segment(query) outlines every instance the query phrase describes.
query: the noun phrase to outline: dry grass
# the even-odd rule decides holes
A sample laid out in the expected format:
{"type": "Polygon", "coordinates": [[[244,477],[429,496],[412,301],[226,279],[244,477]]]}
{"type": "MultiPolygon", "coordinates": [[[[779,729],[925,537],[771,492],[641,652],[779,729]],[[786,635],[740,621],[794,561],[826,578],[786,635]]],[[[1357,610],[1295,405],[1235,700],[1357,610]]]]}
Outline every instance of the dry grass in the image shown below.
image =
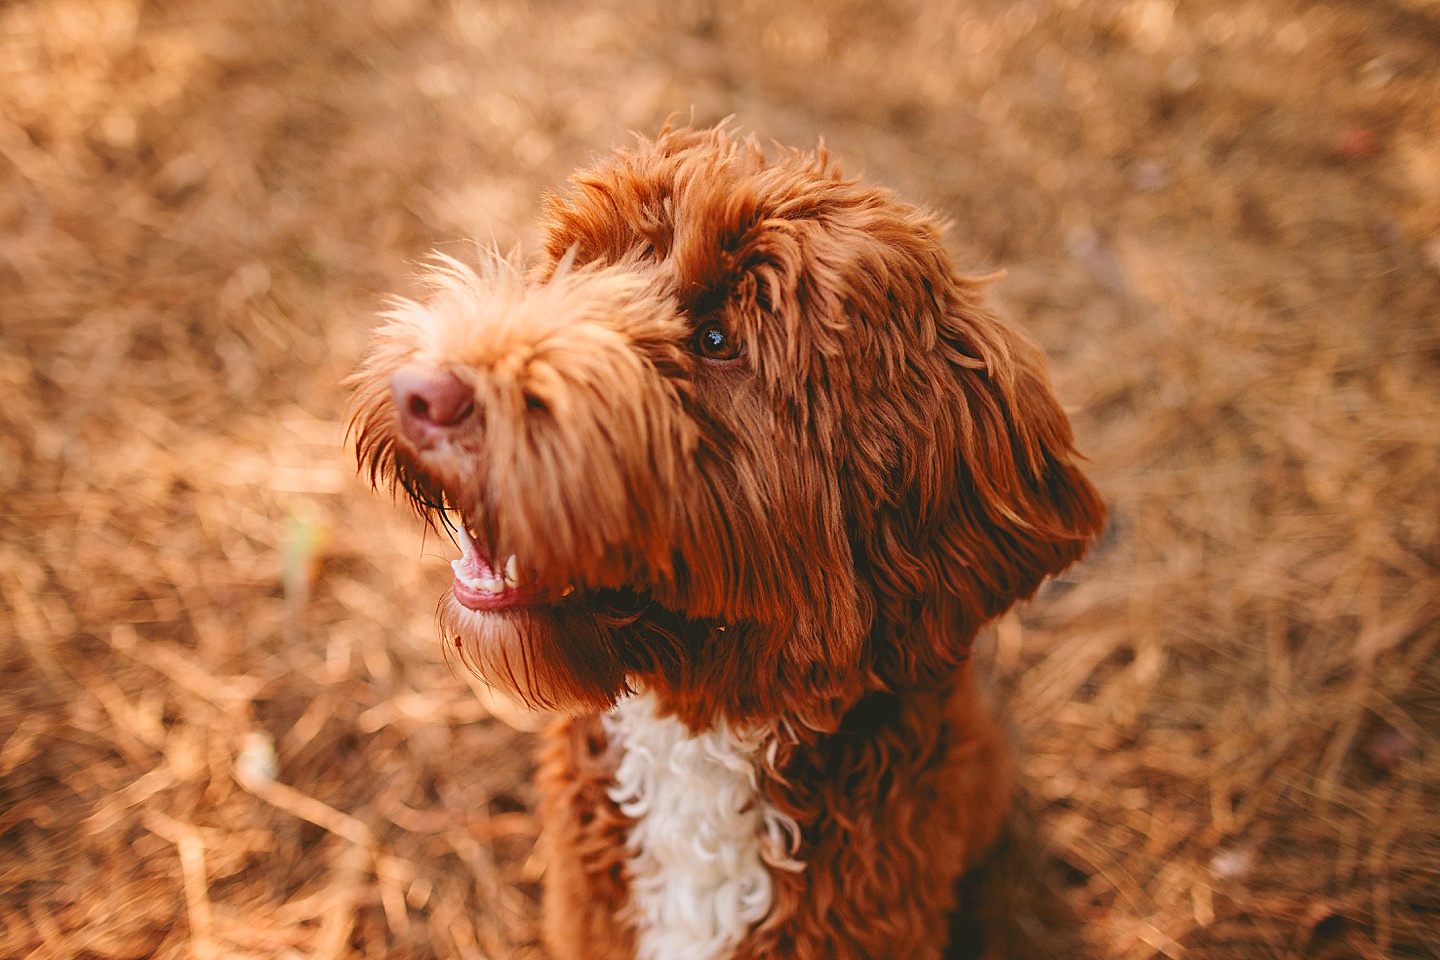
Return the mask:
{"type": "Polygon", "coordinates": [[[537,957],[529,735],[498,719],[443,662],[429,614],[449,575],[416,524],[355,481],[341,442],[341,378],[356,359],[381,292],[404,289],[415,257],[466,237],[530,240],[538,192],[592,155],[679,108],[803,145],[822,133],[842,159],[954,216],[956,249],[976,268],[1008,267],[998,293],[1044,342],[1116,520],[1105,550],[986,640],[1028,754],[1027,769],[1104,957],[1440,957],[1440,6],[1432,0],[1056,0],[547,3],[510,1],[14,0],[0,5],[0,957],[537,957]]]}

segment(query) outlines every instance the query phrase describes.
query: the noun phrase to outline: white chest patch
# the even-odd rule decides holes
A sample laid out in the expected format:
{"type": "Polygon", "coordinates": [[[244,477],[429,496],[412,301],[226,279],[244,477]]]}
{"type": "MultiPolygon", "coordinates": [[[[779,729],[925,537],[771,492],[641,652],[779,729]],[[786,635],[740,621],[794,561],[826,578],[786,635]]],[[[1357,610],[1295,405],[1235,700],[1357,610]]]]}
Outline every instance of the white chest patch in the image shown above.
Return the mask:
{"type": "Polygon", "coordinates": [[[769,867],[794,871],[803,867],[789,856],[799,838],[795,822],[767,806],[757,795],[755,757],[764,744],[736,735],[723,724],[696,736],[676,718],[657,716],[655,696],[644,693],[619,702],[605,717],[606,734],[622,751],[610,797],[635,822],[629,837],[632,912],[637,926],[637,960],[727,960],[752,926],[768,913],[773,896],[769,867]]]}

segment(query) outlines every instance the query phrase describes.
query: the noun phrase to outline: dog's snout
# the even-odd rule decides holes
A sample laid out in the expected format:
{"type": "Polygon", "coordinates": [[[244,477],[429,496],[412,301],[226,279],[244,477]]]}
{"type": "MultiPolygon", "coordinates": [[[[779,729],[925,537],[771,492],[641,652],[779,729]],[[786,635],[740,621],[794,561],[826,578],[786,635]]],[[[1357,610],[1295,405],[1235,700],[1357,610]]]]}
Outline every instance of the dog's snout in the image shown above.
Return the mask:
{"type": "Polygon", "coordinates": [[[473,389],[453,373],[410,365],[399,369],[391,377],[392,396],[402,431],[415,443],[427,446],[457,430],[474,416],[475,402],[473,389]]]}

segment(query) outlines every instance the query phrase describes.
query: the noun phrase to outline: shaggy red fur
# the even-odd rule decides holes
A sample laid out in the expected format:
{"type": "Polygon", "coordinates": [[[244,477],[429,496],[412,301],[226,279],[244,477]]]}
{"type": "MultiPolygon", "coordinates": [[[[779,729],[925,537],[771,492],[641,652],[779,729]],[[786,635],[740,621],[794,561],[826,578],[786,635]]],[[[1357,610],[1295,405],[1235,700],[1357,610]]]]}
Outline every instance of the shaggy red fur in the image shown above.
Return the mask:
{"type": "Polygon", "coordinates": [[[1080,556],[1103,525],[1104,507],[1078,467],[1070,427],[1051,391],[1039,349],[983,306],[980,284],[955,273],[933,217],[883,190],[841,176],[824,155],[785,151],[776,161],[722,130],[669,129],[574,176],[569,192],[548,198],[544,255],[524,278],[513,260],[488,255],[477,271],[447,261],[431,274],[427,301],[397,303],[356,379],[358,454],[375,478],[390,477],[432,518],[475,542],[440,613],[448,640],[484,679],[528,701],[574,715],[550,733],[540,780],[552,853],[545,900],[548,939],[557,957],[634,957],[636,948],[626,844],[631,823],[610,797],[617,753],[598,715],[639,688],[697,734],[721,722],[762,739],[757,796],[799,827],[798,870],[773,870],[770,909],[729,955],[744,958],[941,957],[960,877],[996,843],[1012,799],[1007,746],[976,691],[966,657],[977,630],[1080,556]]]}

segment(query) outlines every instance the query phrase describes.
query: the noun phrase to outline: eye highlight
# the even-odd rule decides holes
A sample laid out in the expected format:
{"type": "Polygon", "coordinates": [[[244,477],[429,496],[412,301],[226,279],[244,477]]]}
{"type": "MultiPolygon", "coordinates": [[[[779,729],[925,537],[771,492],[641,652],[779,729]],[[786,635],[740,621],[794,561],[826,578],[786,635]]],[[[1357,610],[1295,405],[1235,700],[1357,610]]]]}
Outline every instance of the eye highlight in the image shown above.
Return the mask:
{"type": "Polygon", "coordinates": [[[741,349],[740,341],[720,321],[710,321],[699,328],[694,336],[693,345],[695,352],[707,359],[721,361],[734,359],[739,356],[741,349]]]}

